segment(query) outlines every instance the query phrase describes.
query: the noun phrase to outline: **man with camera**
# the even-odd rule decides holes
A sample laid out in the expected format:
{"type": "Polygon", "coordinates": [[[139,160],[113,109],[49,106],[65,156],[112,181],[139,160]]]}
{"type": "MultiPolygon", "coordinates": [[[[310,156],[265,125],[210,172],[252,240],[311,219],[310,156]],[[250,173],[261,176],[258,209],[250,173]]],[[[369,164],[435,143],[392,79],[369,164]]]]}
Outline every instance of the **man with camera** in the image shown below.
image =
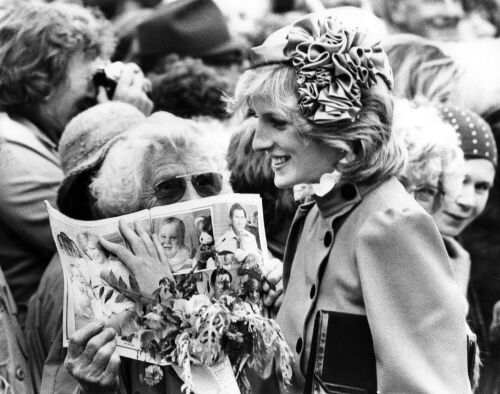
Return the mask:
{"type": "Polygon", "coordinates": [[[127,102],[149,115],[153,106],[147,95],[149,83],[137,65],[109,63],[114,43],[110,27],[105,20],[86,9],[72,4],[31,2],[16,2],[0,12],[0,133],[0,267],[4,271],[18,308],[19,320],[23,322],[28,300],[37,288],[39,280],[55,249],[49,225],[47,212],[43,201],[48,200],[52,205],[56,204],[57,191],[63,176],[57,151],[58,143],[65,127],[74,116],[92,106],[111,99],[127,102]]]}

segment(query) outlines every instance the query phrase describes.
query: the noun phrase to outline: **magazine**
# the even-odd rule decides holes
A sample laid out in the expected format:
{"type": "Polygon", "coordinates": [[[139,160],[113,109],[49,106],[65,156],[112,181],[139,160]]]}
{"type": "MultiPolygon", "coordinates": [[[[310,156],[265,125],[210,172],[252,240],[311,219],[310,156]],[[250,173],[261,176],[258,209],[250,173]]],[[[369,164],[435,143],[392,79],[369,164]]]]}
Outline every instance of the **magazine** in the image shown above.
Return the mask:
{"type": "MultiPolygon", "coordinates": [[[[169,359],[156,357],[155,352],[145,351],[143,334],[151,331],[149,313],[155,309],[146,310],[143,302],[131,296],[127,289],[138,289],[137,283],[125,265],[115,256],[104,249],[99,242],[99,237],[129,247],[120,232],[118,222],[123,220],[133,228],[138,223],[151,234],[156,234],[163,249],[177,286],[182,289],[182,297],[188,300],[193,295],[216,302],[223,299],[226,304],[234,298],[247,314],[263,317],[272,323],[262,302],[263,267],[267,264],[267,248],[260,195],[246,194],[227,194],[154,208],[114,218],[92,221],[82,221],[68,218],[47,203],[51,227],[63,267],[65,284],[63,318],[63,344],[68,347],[68,340],[74,331],[95,320],[104,320],[106,325],[115,328],[118,334],[117,351],[121,356],[157,364],[167,364],[169,359]]],[[[212,368],[212,373],[227,376],[226,368],[212,368]]],[[[226,392],[238,392],[237,388],[226,382],[226,392]]],[[[219,364],[223,366],[229,364],[226,356],[219,364]]]]}

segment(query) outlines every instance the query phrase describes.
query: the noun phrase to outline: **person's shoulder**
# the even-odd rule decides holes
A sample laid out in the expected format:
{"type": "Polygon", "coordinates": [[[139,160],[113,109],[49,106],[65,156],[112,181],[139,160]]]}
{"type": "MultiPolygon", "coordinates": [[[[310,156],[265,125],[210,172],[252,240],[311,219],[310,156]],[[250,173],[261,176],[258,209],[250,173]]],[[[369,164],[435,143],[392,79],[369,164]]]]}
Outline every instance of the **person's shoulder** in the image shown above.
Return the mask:
{"type": "Polygon", "coordinates": [[[402,184],[395,178],[389,178],[389,179],[379,184],[369,191],[364,197],[360,205],[365,206],[367,209],[375,211],[384,211],[388,210],[397,211],[405,211],[409,212],[414,211],[426,214],[426,212],[416,201],[410,194],[408,194],[402,184]]]}
{"type": "Polygon", "coordinates": [[[255,235],[251,233],[251,232],[246,229],[242,229],[241,232],[241,234],[247,237],[251,237],[255,238],[255,235]]]}

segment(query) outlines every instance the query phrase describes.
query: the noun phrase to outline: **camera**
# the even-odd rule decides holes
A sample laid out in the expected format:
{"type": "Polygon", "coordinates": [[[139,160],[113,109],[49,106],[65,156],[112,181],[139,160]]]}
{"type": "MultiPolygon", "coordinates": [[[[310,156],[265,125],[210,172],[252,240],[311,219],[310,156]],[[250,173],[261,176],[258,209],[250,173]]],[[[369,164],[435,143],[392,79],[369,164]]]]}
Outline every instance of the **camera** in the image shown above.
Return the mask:
{"type": "Polygon", "coordinates": [[[112,99],[119,79],[120,77],[123,65],[121,62],[115,62],[97,70],[93,77],[93,81],[96,88],[103,87],[105,90],[109,99],[112,99]]]}

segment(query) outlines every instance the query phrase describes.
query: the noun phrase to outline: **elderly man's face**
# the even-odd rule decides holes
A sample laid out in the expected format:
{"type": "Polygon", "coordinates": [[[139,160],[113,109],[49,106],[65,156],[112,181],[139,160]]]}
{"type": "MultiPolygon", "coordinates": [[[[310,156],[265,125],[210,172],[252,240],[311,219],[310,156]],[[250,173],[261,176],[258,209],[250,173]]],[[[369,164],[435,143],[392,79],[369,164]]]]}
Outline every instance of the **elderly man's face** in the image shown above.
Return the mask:
{"type": "Polygon", "coordinates": [[[65,127],[74,116],[96,104],[96,98],[97,92],[93,82],[93,76],[97,69],[105,63],[101,59],[91,60],[87,58],[81,53],[77,53],[72,56],[68,65],[67,75],[67,79],[54,89],[52,93],[45,101],[38,105],[38,120],[45,133],[49,135],[52,139],[58,141],[65,127]]]}
{"type": "Polygon", "coordinates": [[[449,41],[456,40],[458,36],[457,26],[460,21],[464,17],[464,13],[460,0],[385,0],[393,2],[391,16],[394,22],[404,31],[422,36],[431,39],[441,41],[449,41]]]}

